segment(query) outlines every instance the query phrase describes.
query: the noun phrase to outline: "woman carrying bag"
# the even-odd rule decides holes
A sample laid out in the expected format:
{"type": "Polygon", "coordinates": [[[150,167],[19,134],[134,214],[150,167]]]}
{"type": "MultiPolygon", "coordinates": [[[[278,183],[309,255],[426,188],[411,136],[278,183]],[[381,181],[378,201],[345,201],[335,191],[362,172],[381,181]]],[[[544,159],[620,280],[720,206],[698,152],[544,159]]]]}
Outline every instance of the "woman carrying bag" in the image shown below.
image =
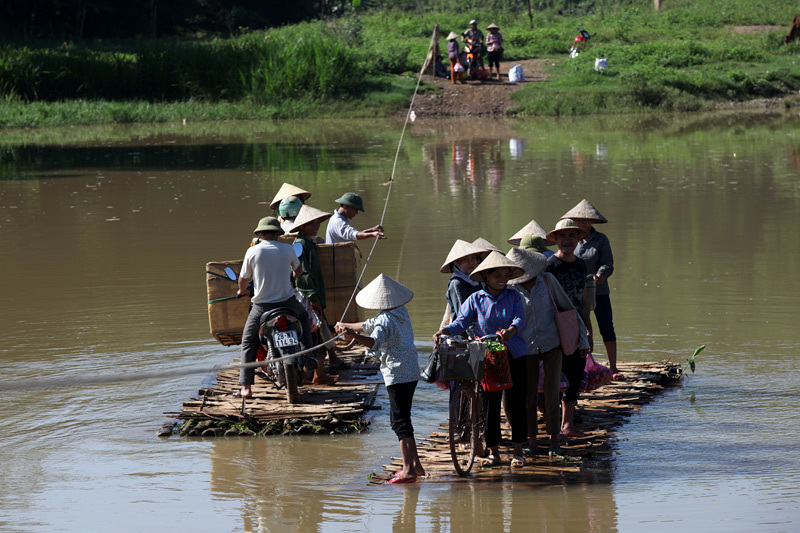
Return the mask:
{"type": "MultiPolygon", "coordinates": [[[[440,329],[433,336],[434,344],[438,344],[439,336],[443,334],[452,335],[462,333],[472,325],[476,336],[482,336],[499,333],[505,343],[509,356],[515,360],[525,355],[526,342],[518,334],[519,330],[525,327],[525,319],[521,296],[515,291],[507,287],[508,281],[523,274],[523,269],[498,252],[492,252],[486,258],[470,275],[471,280],[484,282],[486,287],[471,295],[461,307],[457,316],[451,324],[440,329]]],[[[486,446],[490,452],[484,461],[484,466],[495,466],[500,464],[499,446],[501,438],[500,419],[503,391],[484,391],[486,446]]],[[[524,406],[517,406],[519,412],[507,413],[512,429],[512,437],[515,458],[522,456],[522,449],[526,436],[524,406]]]]}
{"type": "MultiPolygon", "coordinates": [[[[527,454],[536,454],[538,389],[539,377],[539,360],[543,362],[544,372],[545,422],[549,440],[549,454],[553,456],[561,455],[559,440],[561,425],[559,413],[559,394],[562,353],[562,341],[556,319],[558,310],[575,310],[571,302],[554,276],[544,271],[547,265],[547,260],[542,253],[517,248],[510,251],[507,258],[524,266],[525,272],[510,283],[523,300],[525,320],[521,333],[527,342],[527,376],[526,405],[529,442],[527,454]]],[[[579,340],[579,348],[585,354],[589,347],[585,326],[576,312],[579,340]]]]}

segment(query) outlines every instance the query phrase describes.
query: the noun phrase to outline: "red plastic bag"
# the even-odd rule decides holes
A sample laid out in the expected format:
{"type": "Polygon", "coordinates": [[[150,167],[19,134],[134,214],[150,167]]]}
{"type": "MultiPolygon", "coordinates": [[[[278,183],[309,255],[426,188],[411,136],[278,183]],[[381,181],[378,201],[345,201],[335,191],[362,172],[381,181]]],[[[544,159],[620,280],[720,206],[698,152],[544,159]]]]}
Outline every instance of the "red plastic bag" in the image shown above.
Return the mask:
{"type": "Polygon", "coordinates": [[[608,382],[612,380],[613,376],[611,369],[596,362],[591,353],[589,353],[586,358],[585,373],[586,382],[585,387],[581,390],[584,392],[590,391],[598,388],[608,382]]]}
{"type": "Polygon", "coordinates": [[[507,389],[512,387],[512,382],[508,351],[507,348],[501,351],[487,351],[483,377],[481,382],[484,391],[498,391],[507,389]]]}

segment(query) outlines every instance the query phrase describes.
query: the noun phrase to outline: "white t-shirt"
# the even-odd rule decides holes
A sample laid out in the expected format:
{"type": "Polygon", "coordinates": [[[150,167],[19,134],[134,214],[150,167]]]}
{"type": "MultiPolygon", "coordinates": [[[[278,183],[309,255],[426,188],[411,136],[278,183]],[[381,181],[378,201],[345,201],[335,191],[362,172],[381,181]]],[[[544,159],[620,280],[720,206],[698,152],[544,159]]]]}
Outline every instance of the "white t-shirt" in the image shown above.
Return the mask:
{"type": "Polygon", "coordinates": [[[300,263],[294,250],[290,245],[276,241],[263,241],[258,244],[250,247],[246,252],[240,274],[241,278],[252,278],[254,283],[254,295],[251,301],[255,304],[283,302],[294,295],[290,280],[292,272],[299,267],[300,263]]]}
{"type": "Polygon", "coordinates": [[[325,242],[328,244],[356,241],[357,239],[358,230],[352,227],[349,222],[349,219],[336,210],[333,215],[329,220],[326,232],[326,237],[325,242]]]}

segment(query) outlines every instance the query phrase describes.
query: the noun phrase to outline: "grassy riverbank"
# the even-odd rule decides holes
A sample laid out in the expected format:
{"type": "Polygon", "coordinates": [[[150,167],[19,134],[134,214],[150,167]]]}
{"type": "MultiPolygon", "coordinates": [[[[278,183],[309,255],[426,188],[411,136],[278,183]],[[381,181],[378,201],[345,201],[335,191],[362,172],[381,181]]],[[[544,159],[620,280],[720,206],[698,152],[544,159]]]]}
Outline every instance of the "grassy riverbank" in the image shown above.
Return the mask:
{"type": "Polygon", "coordinates": [[[794,2],[747,0],[668,0],[660,12],[653,10],[651,1],[623,1],[592,4],[560,16],[553,8],[534,12],[532,30],[526,11],[503,10],[450,13],[423,11],[382,11],[352,14],[332,21],[303,24],[221,40],[173,39],[15,46],[7,44],[0,47],[0,127],[23,127],[73,124],[258,119],[313,117],[390,116],[406,106],[415,83],[413,76],[424,59],[434,21],[439,23],[442,33],[464,30],[469,19],[498,23],[505,38],[506,63],[525,58],[552,58],[546,82],[529,84],[515,94],[515,113],[550,115],[708,109],[723,103],[784,96],[800,90],[800,68],[797,44],[783,45],[783,38],[796,8],[794,2]],[[575,59],[563,60],[579,26],[594,34],[585,52],[575,59]],[[607,57],[610,68],[602,73],[594,72],[594,58],[607,57]],[[763,26],[751,33],[730,26],[763,26]]]}

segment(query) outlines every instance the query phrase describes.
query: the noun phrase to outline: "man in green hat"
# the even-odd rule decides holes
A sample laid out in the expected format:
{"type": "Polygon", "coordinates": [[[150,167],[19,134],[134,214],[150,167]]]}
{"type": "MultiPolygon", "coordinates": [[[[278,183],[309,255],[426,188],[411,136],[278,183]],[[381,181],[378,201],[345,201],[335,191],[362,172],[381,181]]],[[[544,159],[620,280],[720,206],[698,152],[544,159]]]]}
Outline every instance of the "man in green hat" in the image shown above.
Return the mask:
{"type": "MultiPolygon", "coordinates": [[[[260,317],[266,312],[281,307],[286,307],[295,311],[303,327],[302,342],[305,348],[312,347],[312,341],[308,313],[295,297],[291,281],[291,276],[299,277],[304,272],[293,247],[277,240],[284,232],[277,217],[265,217],[260,220],[253,233],[260,239],[258,243],[248,248],[244,258],[238,281],[238,296],[249,296],[248,283],[253,280],[252,306],[242,334],[241,359],[243,363],[251,363],[256,360],[259,343],[258,334],[260,317]]],[[[251,387],[254,381],[254,368],[243,368],[240,372],[240,383],[243,387],[236,395],[247,398],[252,397],[251,387]]]]}
{"type": "Polygon", "coordinates": [[[347,192],[335,201],[341,205],[333,214],[328,223],[326,234],[326,244],[331,244],[343,242],[348,242],[375,237],[381,239],[385,238],[382,226],[378,225],[363,231],[359,231],[350,225],[350,220],[356,216],[359,211],[364,212],[363,199],[358,194],[351,192],[347,192]]]}
{"type": "Polygon", "coordinates": [[[532,250],[543,254],[548,258],[555,253],[547,248],[547,246],[553,246],[546,239],[538,235],[530,234],[521,238],[518,248],[532,250]]]}

